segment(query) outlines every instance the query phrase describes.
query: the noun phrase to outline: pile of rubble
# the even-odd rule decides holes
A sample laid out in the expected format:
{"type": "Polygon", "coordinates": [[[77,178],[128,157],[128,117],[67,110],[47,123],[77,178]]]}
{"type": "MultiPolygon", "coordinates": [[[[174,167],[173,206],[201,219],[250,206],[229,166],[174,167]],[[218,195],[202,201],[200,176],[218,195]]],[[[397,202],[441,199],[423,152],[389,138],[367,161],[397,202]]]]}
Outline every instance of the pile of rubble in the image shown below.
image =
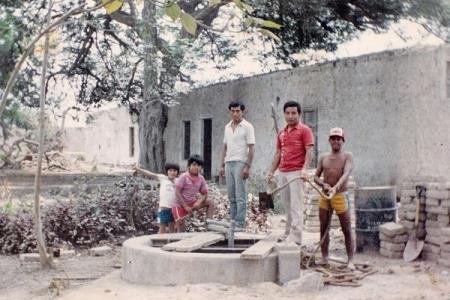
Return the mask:
{"type": "MultiPolygon", "coordinates": [[[[247,214],[246,221],[247,219],[246,230],[248,232],[255,233],[266,232],[269,225],[267,218],[267,214],[264,212],[260,212],[259,205],[259,198],[249,193],[247,204],[247,214]]],[[[228,221],[229,219],[229,201],[227,195],[224,195],[216,185],[212,183],[208,183],[208,197],[214,201],[216,207],[213,219],[228,221]]],[[[193,216],[187,220],[187,231],[206,231],[204,219],[206,218],[204,210],[198,212],[194,212],[193,216]]]]}
{"type": "Polygon", "coordinates": [[[400,222],[409,232],[409,234],[416,234],[413,232],[417,201],[419,201],[419,224],[417,230],[417,238],[421,240],[425,240],[424,250],[422,255],[425,259],[433,261],[438,261],[444,265],[450,266],[450,231],[450,182],[447,182],[440,178],[427,177],[421,176],[406,177],[406,179],[402,186],[401,197],[401,205],[399,209],[399,214],[400,222]]]}
{"type": "MultiPolygon", "coordinates": [[[[308,232],[320,232],[319,211],[319,204],[320,196],[318,192],[308,184],[305,183],[304,188],[305,199],[304,220],[304,230],[308,232]]],[[[349,184],[348,197],[352,223],[352,229],[355,225],[354,198],[355,183],[350,176],[349,184]]],[[[332,219],[331,228],[340,228],[339,220],[336,214],[334,212],[332,219]]],[[[309,173],[311,179],[314,175],[314,173],[309,173]]]]}
{"type": "MultiPolygon", "coordinates": [[[[67,156],[60,152],[56,151],[49,151],[44,154],[42,162],[42,170],[55,171],[69,171],[75,168],[74,162],[72,162],[67,156]]],[[[37,165],[37,161],[38,155],[35,153],[26,156],[20,163],[20,168],[24,170],[35,170],[37,165]]]]}
{"type": "Polygon", "coordinates": [[[390,258],[402,258],[403,254],[408,238],[405,227],[400,224],[392,222],[388,222],[379,226],[380,250],[380,255],[390,258]]]}

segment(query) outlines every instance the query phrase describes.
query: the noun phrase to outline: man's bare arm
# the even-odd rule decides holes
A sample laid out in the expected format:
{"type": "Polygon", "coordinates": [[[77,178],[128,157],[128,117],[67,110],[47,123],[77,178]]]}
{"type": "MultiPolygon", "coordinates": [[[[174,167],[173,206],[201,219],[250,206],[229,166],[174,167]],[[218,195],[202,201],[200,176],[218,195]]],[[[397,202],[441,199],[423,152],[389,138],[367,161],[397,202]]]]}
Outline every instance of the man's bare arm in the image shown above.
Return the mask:
{"type": "Polygon", "coordinates": [[[249,177],[251,165],[252,163],[255,151],[255,149],[254,144],[248,144],[248,157],[244,167],[242,171],[242,177],[243,179],[247,179],[249,177]]]}
{"type": "Polygon", "coordinates": [[[248,157],[246,163],[245,161],[246,165],[250,168],[251,167],[254,156],[255,150],[254,144],[249,144],[248,147],[248,157]]]}
{"type": "Polygon", "coordinates": [[[312,145],[305,147],[306,151],[305,158],[305,162],[303,168],[303,170],[307,170],[307,169],[309,166],[313,157],[313,152],[314,146],[312,145]]]}
{"type": "Polygon", "coordinates": [[[281,159],[281,150],[279,149],[277,149],[275,155],[274,153],[274,158],[273,158],[271,166],[267,175],[267,179],[270,180],[273,176],[274,173],[278,167],[281,159]]]}
{"type": "Polygon", "coordinates": [[[303,179],[307,179],[308,177],[307,173],[307,169],[309,166],[313,156],[313,145],[311,145],[305,147],[306,151],[305,158],[305,162],[301,171],[302,180],[303,179]]]}

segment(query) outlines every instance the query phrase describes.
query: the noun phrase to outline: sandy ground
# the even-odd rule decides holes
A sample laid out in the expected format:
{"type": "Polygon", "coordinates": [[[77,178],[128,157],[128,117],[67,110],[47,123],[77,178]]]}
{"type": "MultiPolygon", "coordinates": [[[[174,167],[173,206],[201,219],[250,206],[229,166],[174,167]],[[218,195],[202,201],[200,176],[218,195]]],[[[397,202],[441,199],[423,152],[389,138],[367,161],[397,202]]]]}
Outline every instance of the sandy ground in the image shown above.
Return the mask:
{"type": "Polygon", "coordinates": [[[97,257],[88,256],[86,251],[80,251],[78,256],[55,260],[53,269],[47,270],[43,270],[38,262],[29,262],[25,263],[20,261],[18,256],[0,256],[0,300],[39,299],[53,299],[57,293],[57,288],[52,286],[52,282],[56,283],[60,285],[58,280],[53,280],[56,278],[77,278],[80,280],[72,280],[63,287],[71,289],[95,280],[112,272],[116,267],[120,265],[120,248],[115,250],[112,254],[107,256],[97,257]]]}
{"type": "MultiPolygon", "coordinates": [[[[150,286],[130,284],[120,279],[120,271],[113,268],[119,261],[119,254],[117,250],[113,255],[106,257],[91,257],[84,255],[68,260],[61,261],[56,269],[49,272],[41,271],[38,264],[21,264],[16,257],[10,257],[0,256],[0,299],[34,299],[38,300],[49,299],[74,300],[99,299],[119,299],[123,300],[138,299],[197,299],[326,299],[371,299],[375,300],[386,299],[435,299],[450,300],[450,270],[437,266],[433,263],[417,261],[412,263],[406,263],[401,260],[383,258],[376,253],[357,254],[355,258],[356,262],[371,263],[379,272],[362,280],[362,287],[346,287],[326,286],[320,291],[305,293],[301,291],[293,291],[272,283],[260,283],[244,287],[230,286],[215,283],[175,286],[150,286]],[[86,277],[90,278],[101,277],[97,280],[70,281],[70,285],[61,287],[61,295],[56,296],[55,289],[47,288],[54,277],[63,277],[67,273],[69,277],[86,277]]],[[[339,239],[332,247],[333,256],[345,258],[345,254],[339,239]]],[[[318,234],[305,234],[305,243],[311,245],[318,240],[318,234]]],[[[279,216],[272,218],[274,231],[280,230],[281,224],[279,216]]]]}

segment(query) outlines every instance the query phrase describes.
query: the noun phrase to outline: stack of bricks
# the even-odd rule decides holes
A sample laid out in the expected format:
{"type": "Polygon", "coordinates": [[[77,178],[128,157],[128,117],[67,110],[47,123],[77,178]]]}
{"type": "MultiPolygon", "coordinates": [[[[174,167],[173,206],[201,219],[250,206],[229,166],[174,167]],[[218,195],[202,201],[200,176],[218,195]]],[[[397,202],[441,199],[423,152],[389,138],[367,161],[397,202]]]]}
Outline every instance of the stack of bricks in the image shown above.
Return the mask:
{"type": "Polygon", "coordinates": [[[450,191],[446,189],[446,185],[438,183],[427,183],[426,200],[426,205],[425,209],[426,213],[426,218],[425,229],[426,233],[424,251],[423,255],[425,259],[435,261],[439,260],[441,253],[441,235],[442,229],[449,226],[449,221],[450,191]]]}
{"type": "Polygon", "coordinates": [[[435,178],[419,176],[420,177],[410,177],[405,181],[401,195],[401,207],[399,211],[399,216],[403,225],[408,229],[410,234],[416,234],[412,229],[414,228],[415,202],[419,198],[420,204],[419,225],[417,230],[417,237],[422,240],[424,239],[425,243],[422,256],[425,260],[436,261],[440,263],[450,265],[450,232],[450,183],[445,181],[441,178],[435,178]]]}
{"type": "MultiPolygon", "coordinates": [[[[304,230],[308,232],[320,232],[319,209],[319,204],[320,196],[318,192],[307,183],[305,183],[304,186],[304,208],[305,206],[304,215],[304,230]]],[[[350,177],[349,183],[349,187],[348,194],[352,223],[352,227],[354,228],[355,221],[354,204],[354,195],[355,183],[350,177]]],[[[334,213],[332,219],[331,228],[340,228],[339,220],[335,212],[334,213]]],[[[313,178],[314,173],[310,173],[310,178],[313,178]]]]}
{"type": "Polygon", "coordinates": [[[408,238],[405,227],[399,223],[389,222],[379,226],[380,250],[380,255],[390,258],[394,258],[399,259],[403,257],[403,254],[408,238]]]}
{"type": "Polygon", "coordinates": [[[440,258],[438,259],[438,263],[443,266],[446,267],[450,268],[450,227],[445,227],[441,229],[441,239],[440,258]]]}

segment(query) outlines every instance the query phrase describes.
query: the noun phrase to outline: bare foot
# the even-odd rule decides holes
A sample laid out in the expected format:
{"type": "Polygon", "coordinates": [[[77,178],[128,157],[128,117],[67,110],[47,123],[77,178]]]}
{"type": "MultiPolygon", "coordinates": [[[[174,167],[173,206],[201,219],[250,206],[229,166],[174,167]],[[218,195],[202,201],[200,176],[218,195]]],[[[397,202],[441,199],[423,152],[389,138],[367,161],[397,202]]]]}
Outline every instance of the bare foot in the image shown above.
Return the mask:
{"type": "Polygon", "coordinates": [[[354,263],[353,265],[353,261],[349,261],[347,264],[347,268],[351,270],[352,271],[354,271],[356,269],[354,263]]]}
{"type": "Polygon", "coordinates": [[[328,265],[329,263],[328,258],[326,257],[324,258],[322,258],[315,264],[320,265],[328,265]]]}

